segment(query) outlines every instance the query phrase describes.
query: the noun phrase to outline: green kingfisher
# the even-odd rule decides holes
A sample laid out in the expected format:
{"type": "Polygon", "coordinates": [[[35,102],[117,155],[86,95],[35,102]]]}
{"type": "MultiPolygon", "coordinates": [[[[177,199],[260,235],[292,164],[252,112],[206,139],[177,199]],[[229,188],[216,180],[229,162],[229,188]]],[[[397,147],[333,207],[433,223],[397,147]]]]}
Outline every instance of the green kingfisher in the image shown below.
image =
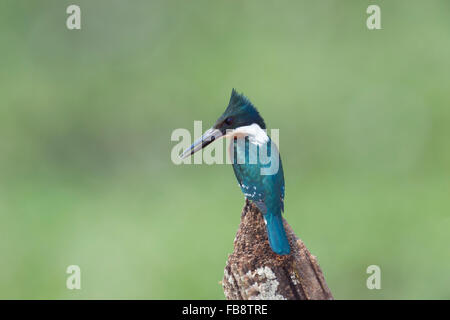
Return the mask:
{"type": "Polygon", "coordinates": [[[286,255],[290,253],[290,247],[283,224],[282,213],[284,209],[284,199],[285,189],[284,176],[278,149],[266,132],[265,122],[248,98],[233,89],[228,106],[212,127],[208,130],[179,156],[185,158],[204,148],[215,140],[224,137],[232,137],[229,150],[231,162],[240,187],[245,197],[256,205],[263,215],[270,246],[274,252],[280,255],[286,255]],[[275,167],[272,162],[277,163],[275,167]]]}

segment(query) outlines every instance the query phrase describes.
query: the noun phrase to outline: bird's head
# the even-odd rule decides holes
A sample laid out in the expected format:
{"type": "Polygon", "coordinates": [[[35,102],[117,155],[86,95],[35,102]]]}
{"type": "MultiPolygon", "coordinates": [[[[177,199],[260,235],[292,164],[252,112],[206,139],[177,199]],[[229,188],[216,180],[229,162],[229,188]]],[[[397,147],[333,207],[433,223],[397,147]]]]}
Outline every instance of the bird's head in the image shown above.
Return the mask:
{"type": "Polygon", "coordinates": [[[205,147],[217,139],[227,136],[233,136],[243,131],[240,129],[256,124],[262,129],[266,129],[264,121],[257,110],[247,98],[242,94],[237,93],[237,91],[233,88],[228,106],[222,115],[218,119],[214,125],[202,135],[202,137],[195,141],[190,148],[186,149],[181,155],[183,159],[190,155],[205,147]]]}
{"type": "Polygon", "coordinates": [[[214,125],[213,128],[221,131],[225,136],[227,130],[231,132],[236,129],[254,124],[258,124],[261,129],[266,129],[264,121],[257,110],[247,98],[242,94],[237,93],[233,88],[230,99],[228,106],[222,115],[218,119],[214,125]]]}

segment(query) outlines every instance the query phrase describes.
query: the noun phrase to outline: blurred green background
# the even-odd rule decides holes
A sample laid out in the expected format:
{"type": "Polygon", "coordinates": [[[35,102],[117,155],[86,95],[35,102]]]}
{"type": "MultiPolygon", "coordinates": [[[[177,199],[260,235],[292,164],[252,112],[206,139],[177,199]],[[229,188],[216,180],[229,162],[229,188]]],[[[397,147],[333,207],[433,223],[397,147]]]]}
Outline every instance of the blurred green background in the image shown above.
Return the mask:
{"type": "Polygon", "coordinates": [[[369,299],[450,298],[450,72],[450,1],[183,1],[43,1],[2,0],[0,10],[0,298],[101,299],[224,299],[219,282],[240,220],[243,198],[229,165],[173,165],[169,154],[176,143],[170,140],[173,129],[186,128],[193,132],[193,120],[204,120],[204,130],[225,110],[232,87],[246,94],[259,109],[269,127],[280,129],[280,145],[286,180],[286,218],[319,261],[334,296],[339,299],[369,299]],[[366,27],[366,8],[370,4],[381,5],[382,30],[369,31],[366,27]],[[81,6],[82,30],[66,30],[67,6],[74,3],[81,6]],[[66,267],[72,264],[81,266],[81,290],[66,290],[66,267]],[[367,266],[380,265],[382,274],[381,290],[366,289],[367,266]]]}

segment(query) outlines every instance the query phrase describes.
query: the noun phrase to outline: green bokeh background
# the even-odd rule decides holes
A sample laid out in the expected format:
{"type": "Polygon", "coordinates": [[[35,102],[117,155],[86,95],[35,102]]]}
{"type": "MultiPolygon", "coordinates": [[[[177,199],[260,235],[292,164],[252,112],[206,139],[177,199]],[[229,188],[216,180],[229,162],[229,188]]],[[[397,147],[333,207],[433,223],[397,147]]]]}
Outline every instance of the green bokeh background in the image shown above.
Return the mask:
{"type": "Polygon", "coordinates": [[[243,198],[229,165],[173,165],[169,154],[176,143],[169,138],[175,128],[193,129],[193,120],[203,120],[205,130],[227,106],[231,87],[245,93],[260,110],[269,128],[280,128],[280,145],[286,180],[286,218],[319,261],[330,288],[337,299],[371,299],[450,298],[450,1],[438,1],[131,1],[46,1],[1,0],[0,9],[0,298],[99,299],[224,299],[219,282],[240,220],[243,198]],[[67,5],[76,3],[81,6],[82,30],[68,31],[65,24],[67,5]],[[381,5],[382,30],[370,31],[365,26],[367,5],[381,5]],[[366,267],[375,264],[382,268],[382,290],[366,289],[366,267]],[[81,266],[82,290],[67,290],[65,269],[73,264],[81,266]]]}

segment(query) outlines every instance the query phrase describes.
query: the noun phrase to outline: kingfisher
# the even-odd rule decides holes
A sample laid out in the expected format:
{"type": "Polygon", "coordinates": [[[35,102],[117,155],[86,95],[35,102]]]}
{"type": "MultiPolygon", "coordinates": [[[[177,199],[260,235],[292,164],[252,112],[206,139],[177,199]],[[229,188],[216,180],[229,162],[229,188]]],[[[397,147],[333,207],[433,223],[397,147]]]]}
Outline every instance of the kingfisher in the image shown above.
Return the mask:
{"type": "Polygon", "coordinates": [[[286,255],[290,253],[290,247],[283,224],[282,214],[284,208],[285,183],[281,159],[277,147],[266,133],[266,126],[264,120],[248,98],[233,89],[231,95],[228,106],[224,112],[217,120],[213,126],[209,129],[187,149],[179,157],[185,158],[204,148],[216,140],[225,137],[231,137],[229,152],[232,166],[239,185],[246,199],[254,203],[263,215],[270,246],[273,252],[280,255],[286,255]]]}

